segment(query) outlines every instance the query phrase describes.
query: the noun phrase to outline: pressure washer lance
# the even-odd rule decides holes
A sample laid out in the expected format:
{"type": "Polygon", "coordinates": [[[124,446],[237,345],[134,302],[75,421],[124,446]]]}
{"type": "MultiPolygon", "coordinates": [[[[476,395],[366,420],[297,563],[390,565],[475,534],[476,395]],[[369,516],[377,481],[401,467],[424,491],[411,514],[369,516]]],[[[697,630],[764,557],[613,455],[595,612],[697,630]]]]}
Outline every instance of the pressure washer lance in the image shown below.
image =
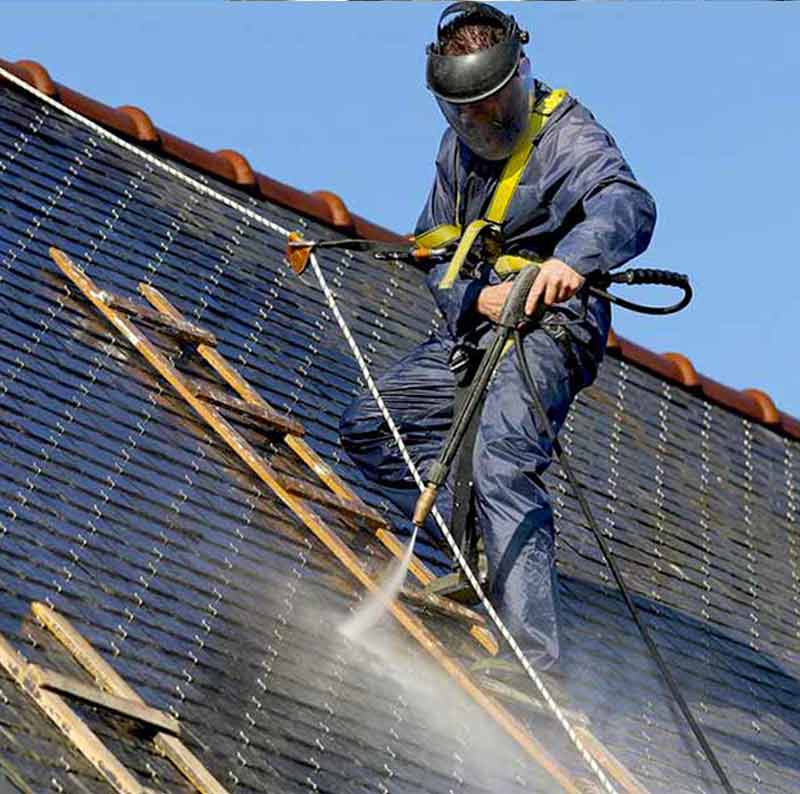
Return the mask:
{"type": "Polygon", "coordinates": [[[532,264],[518,273],[502,310],[493,341],[482,359],[460,413],[455,419],[438,459],[429,468],[425,489],[418,499],[414,510],[413,521],[416,526],[422,527],[435,502],[439,488],[445,483],[451,465],[457,454],[466,431],[481,401],[484,392],[515,328],[525,316],[525,304],[530,290],[539,273],[538,265],[532,264]]]}
{"type": "MultiPolygon", "coordinates": [[[[438,490],[446,481],[449,471],[472,419],[482,402],[483,395],[497,364],[506,350],[512,335],[516,333],[521,325],[537,324],[545,308],[540,302],[534,317],[527,317],[524,310],[528,294],[539,272],[539,267],[533,263],[518,273],[503,308],[494,339],[483,357],[474,377],[461,411],[455,419],[438,459],[429,469],[426,487],[416,503],[413,522],[421,528],[435,502],[438,490]]],[[[668,314],[676,312],[687,306],[692,297],[691,285],[685,275],[668,271],[649,269],[631,269],[615,274],[598,274],[590,277],[582,289],[587,292],[602,297],[631,310],[648,314],[668,314]],[[671,306],[650,306],[634,303],[607,292],[604,288],[613,283],[623,283],[631,285],[664,285],[683,289],[683,297],[671,306]]]]}
{"type": "MultiPolygon", "coordinates": [[[[519,368],[532,399],[539,423],[544,429],[556,457],[569,483],[644,642],[675,700],[727,793],[734,794],[734,789],[700,726],[697,722],[641,617],[632,599],[609,547],[602,535],[583,491],[550,424],[546,410],[525,358],[523,348],[523,331],[538,322],[544,310],[541,303],[533,317],[525,316],[525,306],[528,294],[539,273],[539,268],[533,263],[518,273],[503,308],[493,340],[482,360],[460,414],[456,417],[438,460],[430,466],[425,488],[414,507],[413,523],[420,528],[433,507],[439,489],[444,483],[470,421],[482,401],[482,397],[497,364],[513,338],[519,368]]],[[[603,274],[593,279],[594,284],[583,287],[593,293],[615,298],[615,302],[635,311],[651,314],[673,313],[688,304],[693,294],[686,275],[657,270],[632,269],[616,274],[603,274]],[[672,307],[643,306],[606,294],[603,288],[611,283],[668,285],[684,289],[683,298],[672,307]]]]}

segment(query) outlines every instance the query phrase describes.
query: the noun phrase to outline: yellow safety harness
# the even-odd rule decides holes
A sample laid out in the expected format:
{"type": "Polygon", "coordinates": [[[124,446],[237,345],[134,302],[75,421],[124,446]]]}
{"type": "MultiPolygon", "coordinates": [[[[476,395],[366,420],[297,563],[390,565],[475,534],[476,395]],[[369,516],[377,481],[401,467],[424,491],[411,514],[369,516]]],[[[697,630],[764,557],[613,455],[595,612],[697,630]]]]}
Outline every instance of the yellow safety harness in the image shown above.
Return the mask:
{"type": "MultiPolygon", "coordinates": [[[[568,95],[566,89],[557,89],[540,99],[532,109],[527,129],[516,145],[504,168],[494,192],[488,209],[484,217],[471,222],[463,232],[459,222],[460,190],[456,190],[455,224],[440,225],[417,236],[416,245],[430,249],[444,247],[458,240],[459,242],[452,259],[438,286],[442,289],[449,289],[454,283],[473,245],[483,233],[490,230],[499,233],[515,191],[534,150],[534,142],[552,113],[568,95]]],[[[533,260],[511,255],[498,255],[493,267],[499,275],[504,276],[512,272],[516,272],[533,260]]]]}

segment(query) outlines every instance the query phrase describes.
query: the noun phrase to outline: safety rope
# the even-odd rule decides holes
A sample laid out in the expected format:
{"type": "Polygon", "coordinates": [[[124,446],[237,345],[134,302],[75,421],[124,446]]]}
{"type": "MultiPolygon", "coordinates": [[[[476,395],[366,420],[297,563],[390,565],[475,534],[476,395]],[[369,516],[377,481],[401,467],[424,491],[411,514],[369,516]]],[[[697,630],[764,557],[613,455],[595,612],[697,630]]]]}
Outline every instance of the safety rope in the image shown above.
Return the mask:
{"type": "MultiPolygon", "coordinates": [[[[619,794],[582,741],[538,675],[490,602],[439,512],[435,506],[431,512],[461,569],[496,627],[585,762],[596,776],[608,794],[619,794]]],[[[276,233],[288,237],[289,231],[265,217],[186,174],[162,160],[131,144],[40,91],[0,66],[0,73],[4,78],[97,134],[203,194],[240,213],[276,233]]],[[[311,254],[310,261],[319,284],[368,386],[420,491],[424,491],[425,485],[378,390],[359,347],[337,305],[335,297],[329,287],[315,255],[311,254]]]]}

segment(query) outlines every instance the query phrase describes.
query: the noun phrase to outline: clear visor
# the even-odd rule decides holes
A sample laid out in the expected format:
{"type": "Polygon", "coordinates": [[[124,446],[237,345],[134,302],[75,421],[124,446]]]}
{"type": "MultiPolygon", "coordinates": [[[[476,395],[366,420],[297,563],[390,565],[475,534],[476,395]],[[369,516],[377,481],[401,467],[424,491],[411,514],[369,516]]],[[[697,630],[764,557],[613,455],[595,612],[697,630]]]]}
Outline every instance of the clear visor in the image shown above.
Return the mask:
{"type": "Polygon", "coordinates": [[[529,69],[520,68],[517,73],[503,88],[486,98],[472,103],[452,103],[437,97],[438,104],[447,121],[462,142],[479,157],[489,160],[502,160],[510,156],[519,138],[526,128],[529,116],[529,98],[532,82],[529,69]]]}

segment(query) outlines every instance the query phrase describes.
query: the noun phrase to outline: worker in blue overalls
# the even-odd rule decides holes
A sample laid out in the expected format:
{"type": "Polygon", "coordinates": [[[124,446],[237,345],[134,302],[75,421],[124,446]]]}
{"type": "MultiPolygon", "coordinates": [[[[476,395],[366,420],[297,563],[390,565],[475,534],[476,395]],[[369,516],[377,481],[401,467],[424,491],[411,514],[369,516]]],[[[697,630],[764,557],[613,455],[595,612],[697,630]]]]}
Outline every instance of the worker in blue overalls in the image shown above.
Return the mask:
{"type": "MultiPolygon", "coordinates": [[[[462,2],[446,7],[439,21],[436,41],[428,47],[427,81],[448,123],[436,161],[436,177],[416,229],[416,243],[432,248],[458,243],[454,256],[429,270],[427,281],[447,325],[384,373],[376,383],[416,465],[423,472],[435,460],[452,422],[458,382],[452,364],[487,345],[516,271],[532,260],[540,264],[540,273],[528,295],[526,313],[544,309],[540,322],[524,336],[524,355],[545,404],[553,430],[557,433],[577,392],[595,380],[610,328],[609,302],[579,291],[589,274],[617,267],[643,252],[651,239],[656,213],[652,197],[638,183],[611,136],[578,100],[533,78],[523,46],[529,38],[512,17],[482,3],[462,2]],[[495,233],[476,260],[474,244],[488,229],[495,233]]],[[[558,587],[555,567],[553,514],[542,476],[551,459],[551,446],[538,422],[513,355],[503,356],[489,385],[470,452],[472,492],[465,513],[484,541],[490,599],[534,666],[555,671],[560,655],[558,587]]],[[[343,447],[367,477],[378,484],[410,517],[419,494],[377,406],[366,393],[349,407],[339,425],[343,447]]],[[[453,481],[440,494],[437,507],[448,522],[454,516],[453,481]]],[[[463,498],[457,503],[464,516],[463,498]]]]}

